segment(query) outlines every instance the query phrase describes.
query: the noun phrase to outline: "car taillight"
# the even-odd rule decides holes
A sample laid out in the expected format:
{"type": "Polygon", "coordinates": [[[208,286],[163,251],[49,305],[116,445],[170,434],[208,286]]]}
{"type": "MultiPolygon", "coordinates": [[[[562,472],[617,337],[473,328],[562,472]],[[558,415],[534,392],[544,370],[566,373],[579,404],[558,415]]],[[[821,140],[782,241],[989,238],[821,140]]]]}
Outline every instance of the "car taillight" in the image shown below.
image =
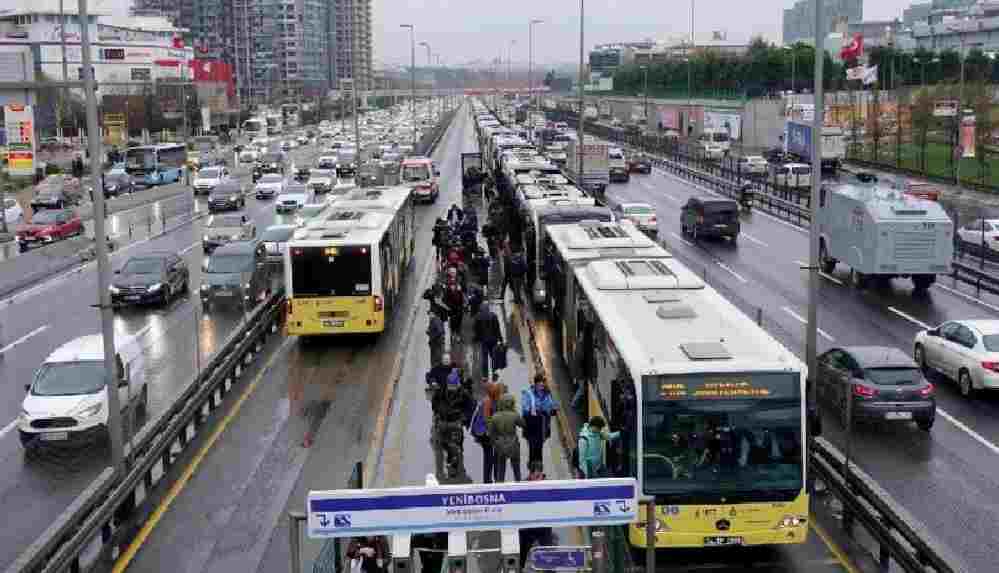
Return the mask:
{"type": "Polygon", "coordinates": [[[927,386],[919,390],[919,395],[924,398],[929,397],[934,394],[934,386],[931,382],[927,386]]]}
{"type": "Polygon", "coordinates": [[[697,219],[697,223],[699,224],[703,224],[704,221],[704,217],[702,216],[698,216],[697,219]]]}
{"type": "Polygon", "coordinates": [[[983,361],[981,364],[982,368],[994,372],[999,372],[999,362],[987,361],[983,361]]]}
{"type": "Polygon", "coordinates": [[[651,216],[649,220],[650,223],[656,223],[657,221],[657,220],[656,216],[651,216]]]}
{"type": "Polygon", "coordinates": [[[877,390],[866,386],[862,384],[858,384],[854,383],[852,387],[854,396],[865,398],[874,398],[877,394],[877,390]]]}
{"type": "Polygon", "coordinates": [[[383,309],[383,300],[381,296],[375,295],[374,298],[374,310],[377,312],[381,312],[383,309]]]}

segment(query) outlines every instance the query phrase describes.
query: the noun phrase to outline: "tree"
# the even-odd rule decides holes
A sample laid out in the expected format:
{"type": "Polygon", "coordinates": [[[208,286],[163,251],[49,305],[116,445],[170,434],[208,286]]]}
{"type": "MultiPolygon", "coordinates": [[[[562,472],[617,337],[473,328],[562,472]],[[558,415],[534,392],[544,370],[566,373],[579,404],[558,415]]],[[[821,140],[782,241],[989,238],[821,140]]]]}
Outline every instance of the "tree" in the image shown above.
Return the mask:
{"type": "Polygon", "coordinates": [[[910,111],[914,142],[920,149],[920,169],[925,172],[926,168],[926,151],[928,140],[928,134],[931,126],[934,120],[933,114],[934,104],[933,98],[930,88],[918,90],[910,111]]]}

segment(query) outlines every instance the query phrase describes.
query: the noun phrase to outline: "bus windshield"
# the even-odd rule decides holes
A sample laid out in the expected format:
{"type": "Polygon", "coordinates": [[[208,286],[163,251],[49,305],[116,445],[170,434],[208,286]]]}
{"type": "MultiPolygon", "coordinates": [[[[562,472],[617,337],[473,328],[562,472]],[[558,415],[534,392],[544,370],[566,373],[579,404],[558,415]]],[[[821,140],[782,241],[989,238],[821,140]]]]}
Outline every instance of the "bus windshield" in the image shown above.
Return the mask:
{"type": "Polygon", "coordinates": [[[724,132],[715,132],[711,134],[711,140],[715,142],[726,142],[730,139],[728,134],[724,132]]]}
{"type": "Polygon", "coordinates": [[[292,252],[292,297],[314,297],[370,295],[372,291],[371,255],[368,247],[293,247],[292,252]]]}
{"type": "Polygon", "coordinates": [[[789,373],[726,374],[722,375],[702,374],[646,377],[644,382],[643,441],[643,486],[646,493],[666,497],[670,503],[707,503],[793,500],[799,493],[803,483],[801,424],[803,415],[798,375],[789,373]]]}
{"type": "Polygon", "coordinates": [[[156,153],[154,149],[145,147],[126,149],[126,171],[130,172],[137,171],[143,171],[155,169],[156,165],[156,153]]]}
{"type": "Polygon", "coordinates": [[[416,164],[412,165],[406,165],[403,167],[402,180],[405,182],[418,182],[430,179],[430,173],[429,166],[425,164],[416,164]]]}

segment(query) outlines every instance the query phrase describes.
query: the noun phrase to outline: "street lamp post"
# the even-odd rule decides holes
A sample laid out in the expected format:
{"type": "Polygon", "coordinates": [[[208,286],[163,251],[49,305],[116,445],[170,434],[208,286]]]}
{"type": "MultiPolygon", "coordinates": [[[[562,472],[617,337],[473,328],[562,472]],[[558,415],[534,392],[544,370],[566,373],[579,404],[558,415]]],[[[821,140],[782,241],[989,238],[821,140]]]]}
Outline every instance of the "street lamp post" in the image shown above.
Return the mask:
{"type": "Polygon", "coordinates": [[[510,40],[508,47],[507,62],[507,69],[506,80],[509,86],[512,76],[512,52],[513,48],[516,44],[516,40],[510,40]]]}
{"type": "MultiPolygon", "coordinates": [[[[411,121],[415,122],[415,44],[415,28],[413,24],[401,24],[400,27],[409,29],[411,37],[411,117],[411,121]]],[[[416,138],[415,123],[413,123],[411,133],[412,131],[412,145],[415,150],[416,144],[416,138]]]]}
{"type": "Polygon", "coordinates": [[[792,57],[792,67],[791,90],[792,94],[796,93],[795,87],[796,81],[796,51],[793,46],[785,46],[783,49],[790,52],[792,57]]]}
{"type": "Polygon", "coordinates": [[[579,41],[579,74],[578,83],[579,111],[577,125],[577,141],[576,150],[578,171],[577,172],[577,179],[578,183],[582,184],[583,162],[584,124],[585,116],[584,77],[585,73],[584,56],[584,33],[585,11],[585,0],[580,0],[580,18],[579,41]]]}
{"type": "MultiPolygon", "coordinates": [[[[425,47],[427,51],[427,62],[428,68],[432,68],[433,65],[432,60],[431,46],[426,42],[420,42],[419,45],[425,47]]],[[[430,117],[433,93],[433,83],[434,79],[432,69],[431,72],[431,94],[428,99],[427,112],[428,123],[430,121],[430,117]]]]}
{"type": "Polygon", "coordinates": [[[534,106],[533,77],[533,25],[543,23],[543,20],[539,19],[531,19],[529,23],[529,71],[528,75],[529,91],[528,97],[529,97],[528,108],[529,112],[534,106]]]}
{"type": "Polygon", "coordinates": [[[643,87],[644,107],[643,113],[646,124],[646,127],[648,127],[648,70],[649,66],[644,65],[640,67],[643,71],[644,77],[643,87]]]}

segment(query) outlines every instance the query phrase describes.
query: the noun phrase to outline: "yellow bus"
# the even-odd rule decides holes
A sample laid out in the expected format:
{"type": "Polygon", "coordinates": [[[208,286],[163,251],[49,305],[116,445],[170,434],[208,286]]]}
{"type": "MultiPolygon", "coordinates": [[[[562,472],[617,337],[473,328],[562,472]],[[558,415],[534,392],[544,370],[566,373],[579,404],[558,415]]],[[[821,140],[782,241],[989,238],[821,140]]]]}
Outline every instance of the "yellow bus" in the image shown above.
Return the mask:
{"type": "MultiPolygon", "coordinates": [[[[588,416],[602,416],[617,437],[605,449],[605,467],[609,477],[636,477],[643,494],[655,497],[656,546],[661,548],[741,546],[802,543],[807,539],[809,498],[806,487],[805,422],[805,364],[681,263],[605,226],[597,232],[581,233],[563,235],[550,229],[549,288],[554,291],[553,328],[560,340],[556,346],[585,393],[588,416]],[[587,236],[619,247],[582,257],[572,255],[587,236]]],[[[629,527],[629,540],[634,548],[646,547],[645,518],[629,527]]]]}
{"type": "Polygon", "coordinates": [[[387,328],[395,306],[400,303],[401,281],[411,265],[415,247],[413,206],[408,186],[356,189],[349,192],[297,230],[288,244],[284,257],[286,300],[286,326],[288,334],[305,336],[368,333],[380,333],[387,328]]]}

